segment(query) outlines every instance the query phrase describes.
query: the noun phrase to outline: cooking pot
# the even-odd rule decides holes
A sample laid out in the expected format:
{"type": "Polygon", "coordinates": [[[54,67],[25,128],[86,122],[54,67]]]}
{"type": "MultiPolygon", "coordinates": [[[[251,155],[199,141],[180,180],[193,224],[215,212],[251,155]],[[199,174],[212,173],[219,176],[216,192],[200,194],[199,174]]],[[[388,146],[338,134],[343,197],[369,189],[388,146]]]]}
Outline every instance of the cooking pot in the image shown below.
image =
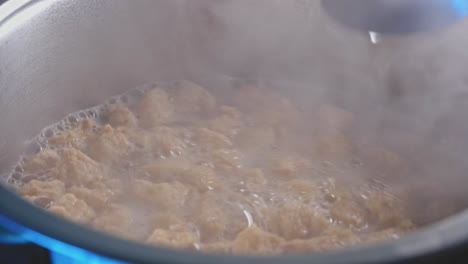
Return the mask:
{"type": "Polygon", "coordinates": [[[362,263],[452,263],[468,246],[468,213],[463,211],[467,204],[468,126],[465,121],[468,110],[468,59],[466,30],[468,23],[462,22],[437,31],[405,36],[378,36],[345,28],[324,14],[318,0],[273,1],[269,0],[141,0],[137,1],[117,0],[102,1],[86,0],[12,0],[0,6],[0,149],[0,175],[8,174],[21,153],[31,148],[28,141],[45,126],[59,120],[68,113],[98,104],[108,97],[148,82],[188,79],[220,92],[233,80],[246,80],[270,85],[274,89],[282,89],[301,104],[332,102],[348,109],[358,116],[356,136],[361,142],[377,142],[391,146],[407,158],[412,167],[404,177],[384,177],[389,185],[414,187],[414,216],[428,225],[398,240],[365,247],[357,247],[329,253],[272,257],[217,256],[152,247],[116,238],[58,218],[26,202],[3,185],[0,189],[0,224],[4,233],[9,232],[8,241],[17,243],[32,242],[50,249],[54,258],[95,263],[283,263],[357,264],[362,263]]]}

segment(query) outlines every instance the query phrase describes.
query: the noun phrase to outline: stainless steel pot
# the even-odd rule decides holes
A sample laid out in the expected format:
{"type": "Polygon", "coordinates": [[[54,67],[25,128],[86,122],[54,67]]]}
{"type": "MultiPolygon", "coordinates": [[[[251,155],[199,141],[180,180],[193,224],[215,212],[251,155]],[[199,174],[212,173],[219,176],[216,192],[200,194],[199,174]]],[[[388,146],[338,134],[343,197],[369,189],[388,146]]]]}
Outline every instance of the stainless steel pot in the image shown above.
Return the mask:
{"type": "MultiPolygon", "coordinates": [[[[181,79],[190,79],[208,86],[222,89],[224,83],[234,78],[271,82],[307,104],[331,101],[347,107],[360,116],[359,133],[361,139],[389,144],[407,154],[415,169],[403,179],[388,179],[390,184],[424,186],[421,182],[436,186],[436,191],[420,188],[421,192],[415,194],[417,213],[429,218],[431,213],[455,204],[456,209],[464,208],[468,197],[465,193],[468,133],[465,117],[468,112],[468,80],[465,73],[468,65],[468,36],[465,32],[468,24],[463,22],[445,30],[404,37],[393,36],[370,39],[368,34],[342,28],[322,13],[318,0],[271,1],[225,0],[113,0],[105,1],[81,0],[12,0],[0,7],[0,152],[0,173],[7,173],[17,158],[27,147],[27,141],[43,127],[76,110],[95,105],[108,97],[147,82],[181,79]]],[[[70,257],[90,261],[98,255],[125,262],[142,263],[401,263],[411,261],[437,261],[462,251],[468,244],[468,213],[462,212],[414,233],[400,240],[363,248],[356,248],[324,254],[262,258],[207,255],[148,247],[102,234],[55,217],[25,202],[2,186],[0,192],[0,225],[28,240],[70,257]]]]}

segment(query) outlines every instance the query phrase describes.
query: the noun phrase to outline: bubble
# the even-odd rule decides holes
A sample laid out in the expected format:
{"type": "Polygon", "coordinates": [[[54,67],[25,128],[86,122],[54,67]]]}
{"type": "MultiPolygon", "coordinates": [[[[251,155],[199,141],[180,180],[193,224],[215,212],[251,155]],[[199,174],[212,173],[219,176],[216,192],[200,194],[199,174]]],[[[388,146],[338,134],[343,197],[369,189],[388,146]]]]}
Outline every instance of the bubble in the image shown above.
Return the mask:
{"type": "Polygon", "coordinates": [[[68,118],[68,122],[71,124],[74,124],[78,122],[79,120],[76,116],[72,115],[71,114],[68,118]]]}
{"type": "Polygon", "coordinates": [[[96,112],[92,110],[88,110],[87,113],[87,114],[89,118],[93,118],[97,117],[97,113],[96,112]]]}
{"type": "Polygon", "coordinates": [[[21,182],[26,183],[28,183],[30,181],[38,178],[38,175],[29,174],[27,175],[23,175],[25,176],[21,177],[21,182]]]}
{"type": "Polygon", "coordinates": [[[22,174],[18,172],[14,172],[9,176],[13,179],[16,180],[20,180],[22,178],[22,174]]]}
{"type": "Polygon", "coordinates": [[[120,97],[120,100],[124,103],[128,103],[129,101],[129,100],[128,96],[124,95],[120,97]]]}
{"type": "Polygon", "coordinates": [[[145,93],[144,91],[139,89],[136,89],[131,91],[127,94],[130,96],[138,99],[138,98],[142,97],[145,93]]]}
{"type": "Polygon", "coordinates": [[[253,225],[253,218],[251,214],[251,213],[244,209],[243,212],[247,220],[247,226],[249,227],[253,225]]]}
{"type": "Polygon", "coordinates": [[[12,184],[10,185],[14,185],[18,182],[16,180],[10,177],[7,179],[7,183],[12,184]]]}
{"type": "Polygon", "coordinates": [[[17,165],[14,170],[16,172],[24,172],[24,168],[20,165],[17,165]]]}
{"type": "Polygon", "coordinates": [[[31,142],[26,149],[25,153],[28,157],[29,156],[39,153],[41,150],[42,152],[42,146],[37,142],[31,142]]]}
{"type": "Polygon", "coordinates": [[[54,136],[55,133],[54,133],[53,129],[49,129],[51,128],[47,129],[46,129],[43,134],[44,136],[44,137],[48,138],[54,136]]]}
{"type": "Polygon", "coordinates": [[[325,202],[326,201],[330,203],[334,203],[337,199],[336,195],[332,193],[328,192],[324,195],[325,202]]]}

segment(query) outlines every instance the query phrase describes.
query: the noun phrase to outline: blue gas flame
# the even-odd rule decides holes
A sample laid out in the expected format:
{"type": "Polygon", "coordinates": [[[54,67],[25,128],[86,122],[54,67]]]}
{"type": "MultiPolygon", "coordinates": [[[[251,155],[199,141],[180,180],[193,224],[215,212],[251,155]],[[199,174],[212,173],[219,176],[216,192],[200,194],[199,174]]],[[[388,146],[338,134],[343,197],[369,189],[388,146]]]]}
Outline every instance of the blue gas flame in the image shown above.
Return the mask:
{"type": "Polygon", "coordinates": [[[51,259],[51,263],[56,264],[127,264],[124,262],[115,260],[100,256],[78,247],[70,245],[47,236],[19,225],[0,214],[0,226],[4,227],[14,233],[19,234],[20,238],[31,242],[50,250],[51,259]]]}

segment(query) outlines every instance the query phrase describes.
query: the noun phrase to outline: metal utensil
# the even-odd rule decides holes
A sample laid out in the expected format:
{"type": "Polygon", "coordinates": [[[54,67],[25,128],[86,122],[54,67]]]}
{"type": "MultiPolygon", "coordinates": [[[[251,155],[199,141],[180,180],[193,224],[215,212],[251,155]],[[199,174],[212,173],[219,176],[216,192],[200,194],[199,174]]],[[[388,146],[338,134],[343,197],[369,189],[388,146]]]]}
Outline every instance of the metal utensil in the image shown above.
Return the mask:
{"type": "Polygon", "coordinates": [[[439,29],[449,25],[467,16],[468,14],[468,0],[354,0],[350,1],[340,0],[322,0],[323,7],[329,15],[345,25],[359,30],[391,34],[406,34],[439,29]]]}

